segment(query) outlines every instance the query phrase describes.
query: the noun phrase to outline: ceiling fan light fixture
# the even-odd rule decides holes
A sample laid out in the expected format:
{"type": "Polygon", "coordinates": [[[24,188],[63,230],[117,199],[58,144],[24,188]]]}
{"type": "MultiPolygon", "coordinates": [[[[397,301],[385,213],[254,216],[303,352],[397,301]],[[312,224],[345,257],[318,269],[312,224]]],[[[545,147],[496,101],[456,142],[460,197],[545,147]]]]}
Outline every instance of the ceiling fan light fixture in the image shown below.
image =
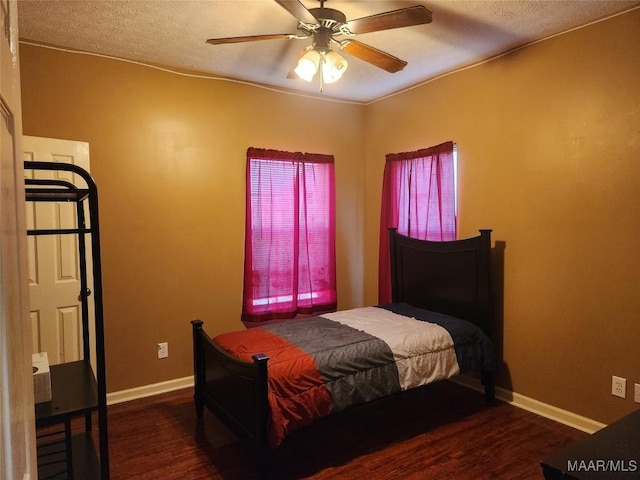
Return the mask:
{"type": "Polygon", "coordinates": [[[299,60],[297,65],[294,71],[299,77],[310,83],[317,72],[321,61],[321,56],[319,52],[313,49],[306,52],[299,60]]]}
{"type": "Polygon", "coordinates": [[[274,1],[298,20],[297,33],[282,33],[240,36],[208,39],[207,43],[214,45],[281,39],[294,40],[292,39],[312,40],[312,45],[302,50],[293,70],[288,71],[287,78],[297,77],[311,83],[320,69],[320,92],[324,83],[332,83],[340,79],[347,68],[348,62],[338,54],[332,51],[331,47],[337,44],[341,50],[354,57],[390,73],[396,73],[406,66],[408,62],[352,38],[357,35],[367,33],[425,24],[432,22],[432,13],[421,4],[349,20],[344,13],[338,10],[324,7],[325,0],[318,0],[321,7],[307,9],[301,0],[276,0],[274,1]]]}
{"type": "Polygon", "coordinates": [[[332,83],[340,79],[348,67],[348,61],[336,52],[331,50],[324,55],[322,66],[323,83],[332,83]]]}

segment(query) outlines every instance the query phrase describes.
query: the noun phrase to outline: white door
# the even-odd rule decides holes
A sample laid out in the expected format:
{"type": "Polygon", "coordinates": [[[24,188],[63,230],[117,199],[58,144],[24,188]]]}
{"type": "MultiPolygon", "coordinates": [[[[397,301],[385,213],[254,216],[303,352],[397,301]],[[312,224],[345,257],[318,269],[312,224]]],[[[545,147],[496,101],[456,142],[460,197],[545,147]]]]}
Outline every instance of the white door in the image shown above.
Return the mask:
{"type": "MultiPolygon", "coordinates": [[[[81,304],[79,298],[81,288],[78,252],[78,236],[73,234],[28,236],[28,253],[30,309],[34,352],[47,352],[50,364],[69,362],[83,358],[82,341],[83,337],[81,304]]],[[[89,144],[84,142],[36,137],[23,136],[24,161],[40,161],[64,163],[72,163],[89,171],[89,144]]],[[[27,229],[77,228],[76,207],[73,203],[56,202],[27,202],[27,229]]],[[[30,178],[66,180],[82,188],[86,187],[83,180],[73,173],[58,171],[47,172],[27,169],[24,175],[30,178]]],[[[93,325],[93,316],[89,317],[89,325],[93,325]]],[[[90,245],[88,245],[88,257],[90,260],[90,245]]],[[[91,276],[87,285],[92,286],[91,276]]],[[[90,316],[94,313],[90,304],[90,316]]],[[[93,337],[89,342],[93,346],[93,337]]]]}

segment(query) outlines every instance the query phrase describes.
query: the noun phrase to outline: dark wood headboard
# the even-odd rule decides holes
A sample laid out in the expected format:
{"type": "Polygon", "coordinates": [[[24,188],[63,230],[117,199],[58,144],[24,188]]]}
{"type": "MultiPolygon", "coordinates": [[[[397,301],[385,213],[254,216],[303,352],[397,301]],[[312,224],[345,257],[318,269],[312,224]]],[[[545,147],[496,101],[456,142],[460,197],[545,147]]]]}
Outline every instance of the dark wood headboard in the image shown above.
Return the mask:
{"type": "Polygon", "coordinates": [[[480,230],[480,236],[461,240],[438,242],[413,239],[399,234],[393,227],[389,232],[390,239],[392,302],[405,302],[415,306],[457,317],[471,322],[480,327],[491,337],[492,313],[490,275],[491,241],[491,230],[480,230]]]}

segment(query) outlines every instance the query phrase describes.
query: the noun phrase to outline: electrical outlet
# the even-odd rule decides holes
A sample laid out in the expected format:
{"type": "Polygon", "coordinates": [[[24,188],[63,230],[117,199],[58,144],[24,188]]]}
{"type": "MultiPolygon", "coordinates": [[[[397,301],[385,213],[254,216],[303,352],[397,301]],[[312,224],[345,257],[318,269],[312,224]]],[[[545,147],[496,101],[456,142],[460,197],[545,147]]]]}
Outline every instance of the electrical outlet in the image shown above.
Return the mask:
{"type": "Polygon", "coordinates": [[[640,384],[636,383],[635,385],[634,396],[634,402],[639,403],[640,403],[640,384]]]}
{"type": "Polygon", "coordinates": [[[626,379],[616,376],[612,376],[612,395],[617,396],[622,398],[626,398],[626,379]]]}
{"type": "Polygon", "coordinates": [[[168,358],[168,342],[157,343],[157,355],[158,359],[168,358]]]}

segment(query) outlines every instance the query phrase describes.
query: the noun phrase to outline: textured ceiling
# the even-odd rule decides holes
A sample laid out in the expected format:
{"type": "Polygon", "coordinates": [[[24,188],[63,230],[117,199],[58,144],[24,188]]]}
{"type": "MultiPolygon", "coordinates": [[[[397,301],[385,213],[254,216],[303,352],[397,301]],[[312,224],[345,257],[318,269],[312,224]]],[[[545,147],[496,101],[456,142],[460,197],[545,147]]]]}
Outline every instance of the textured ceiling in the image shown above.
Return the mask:
{"type": "MultiPolygon", "coordinates": [[[[193,1],[189,0],[86,0],[82,1],[18,0],[19,33],[22,41],[85,51],[181,70],[200,72],[207,75],[226,77],[306,93],[319,94],[319,83],[286,78],[302,49],[310,44],[310,40],[274,40],[213,46],[205,43],[207,38],[278,33],[296,33],[297,21],[292,15],[272,0],[193,1]]],[[[324,87],[323,96],[360,102],[368,102],[418,84],[443,74],[487,59],[518,47],[607,17],[640,6],[640,0],[594,1],[533,0],[527,1],[443,0],[421,1],[327,1],[325,6],[342,11],[348,20],[420,4],[433,12],[433,23],[359,35],[356,39],[409,62],[404,70],[391,74],[344,53],[350,64],[343,78],[336,83],[324,87]]],[[[315,0],[301,0],[307,8],[316,8],[321,5],[315,0]]]]}

